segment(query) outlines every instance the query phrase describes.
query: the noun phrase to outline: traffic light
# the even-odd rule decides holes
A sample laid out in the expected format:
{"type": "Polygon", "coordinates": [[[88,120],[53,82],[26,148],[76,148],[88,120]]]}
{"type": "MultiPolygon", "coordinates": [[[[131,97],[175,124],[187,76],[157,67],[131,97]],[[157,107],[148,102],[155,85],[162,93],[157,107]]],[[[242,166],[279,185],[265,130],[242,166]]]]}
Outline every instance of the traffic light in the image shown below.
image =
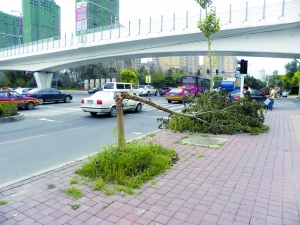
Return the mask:
{"type": "Polygon", "coordinates": [[[218,69],[216,69],[216,75],[218,75],[218,69]]]}
{"type": "Polygon", "coordinates": [[[239,74],[247,74],[247,69],[248,61],[243,59],[237,61],[238,67],[235,69],[241,73],[239,74]]]}

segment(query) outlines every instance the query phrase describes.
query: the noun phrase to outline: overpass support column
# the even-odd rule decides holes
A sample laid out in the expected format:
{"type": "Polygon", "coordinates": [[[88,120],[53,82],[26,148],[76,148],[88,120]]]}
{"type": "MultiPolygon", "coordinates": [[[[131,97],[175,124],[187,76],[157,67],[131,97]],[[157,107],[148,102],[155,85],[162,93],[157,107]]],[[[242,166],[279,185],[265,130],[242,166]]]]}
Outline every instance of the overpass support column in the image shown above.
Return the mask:
{"type": "Polygon", "coordinates": [[[35,77],[38,88],[49,88],[51,87],[51,83],[53,75],[53,73],[47,73],[36,72],[34,73],[34,77],[35,77]]]}

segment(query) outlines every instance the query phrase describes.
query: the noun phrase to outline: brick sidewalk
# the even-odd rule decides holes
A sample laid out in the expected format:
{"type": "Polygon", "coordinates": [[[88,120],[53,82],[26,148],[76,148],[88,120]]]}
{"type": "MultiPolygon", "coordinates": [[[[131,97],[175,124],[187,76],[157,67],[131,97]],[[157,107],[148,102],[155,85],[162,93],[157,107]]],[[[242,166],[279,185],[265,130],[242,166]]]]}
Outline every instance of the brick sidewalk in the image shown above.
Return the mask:
{"type": "Polygon", "coordinates": [[[69,185],[70,178],[76,177],[72,172],[82,164],[78,163],[49,172],[15,184],[11,186],[0,189],[0,200],[8,200],[9,204],[0,206],[0,224],[27,224],[119,224],[123,225],[130,224],[168,224],[172,225],[189,224],[284,224],[289,225],[300,224],[299,214],[300,210],[300,118],[299,111],[274,111],[266,115],[266,122],[271,128],[270,132],[255,136],[244,134],[228,136],[229,140],[221,149],[215,150],[178,144],[174,143],[189,133],[174,133],[167,131],[158,132],[153,139],[178,151],[180,159],[171,170],[157,178],[157,184],[151,187],[150,182],[142,187],[140,194],[121,196],[104,196],[100,191],[94,191],[82,184],[69,185]],[[78,187],[84,191],[84,197],[78,200],[74,200],[62,194],[59,190],[71,186],[78,187]],[[71,209],[71,204],[80,204],[80,208],[76,210],[71,209]],[[47,184],[55,184],[57,188],[47,189],[47,184]],[[197,153],[201,153],[206,157],[198,158],[197,153]]]}

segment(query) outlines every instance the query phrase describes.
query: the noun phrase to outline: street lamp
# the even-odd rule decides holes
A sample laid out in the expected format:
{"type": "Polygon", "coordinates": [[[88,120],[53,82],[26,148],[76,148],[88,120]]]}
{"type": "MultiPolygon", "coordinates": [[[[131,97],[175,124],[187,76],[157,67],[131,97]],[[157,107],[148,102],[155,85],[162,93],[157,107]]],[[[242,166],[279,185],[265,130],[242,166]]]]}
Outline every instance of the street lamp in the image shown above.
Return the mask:
{"type": "Polygon", "coordinates": [[[117,27],[116,24],[116,12],[112,10],[97,4],[88,0],[82,0],[83,3],[83,1],[89,3],[90,3],[104,9],[113,13],[114,13],[115,21],[115,29],[117,27]]]}

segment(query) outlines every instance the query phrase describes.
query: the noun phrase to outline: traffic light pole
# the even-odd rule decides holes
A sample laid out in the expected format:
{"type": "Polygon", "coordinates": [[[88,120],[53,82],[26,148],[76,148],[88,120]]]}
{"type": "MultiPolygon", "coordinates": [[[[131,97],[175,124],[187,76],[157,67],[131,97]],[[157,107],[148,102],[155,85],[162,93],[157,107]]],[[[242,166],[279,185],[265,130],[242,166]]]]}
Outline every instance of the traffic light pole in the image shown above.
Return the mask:
{"type": "Polygon", "coordinates": [[[240,93],[240,97],[241,99],[244,95],[243,93],[244,81],[244,74],[241,74],[241,82],[240,93]]]}

